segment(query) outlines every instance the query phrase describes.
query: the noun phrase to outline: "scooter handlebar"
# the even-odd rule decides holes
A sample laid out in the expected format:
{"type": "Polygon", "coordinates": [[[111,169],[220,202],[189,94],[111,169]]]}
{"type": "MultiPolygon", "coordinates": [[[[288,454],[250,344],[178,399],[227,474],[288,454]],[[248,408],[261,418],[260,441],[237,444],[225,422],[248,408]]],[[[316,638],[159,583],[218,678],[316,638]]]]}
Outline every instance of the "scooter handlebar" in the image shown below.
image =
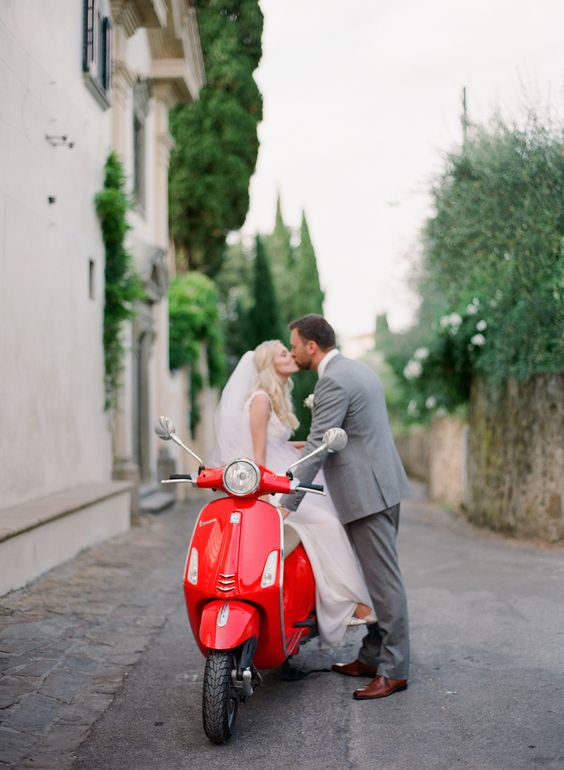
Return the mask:
{"type": "Polygon", "coordinates": [[[163,480],[162,479],[161,484],[169,484],[188,483],[193,486],[197,486],[197,482],[194,480],[190,474],[170,474],[169,479],[163,480]]]}
{"type": "Polygon", "coordinates": [[[299,487],[299,488],[313,491],[324,492],[324,485],[318,484],[314,484],[310,483],[310,484],[300,482],[299,487]]]}
{"type": "Polygon", "coordinates": [[[296,480],[292,484],[292,492],[308,492],[316,494],[325,495],[324,486],[319,484],[306,483],[302,483],[296,480]]]}
{"type": "MultiPolygon", "coordinates": [[[[261,467],[261,487],[256,494],[299,492],[309,492],[324,495],[324,485],[308,483],[300,483],[298,479],[291,480],[286,476],[281,476],[261,467]]],[[[162,484],[188,483],[201,488],[224,489],[223,474],[223,467],[201,469],[196,479],[191,474],[171,474],[168,480],[162,480],[162,484]]]]}

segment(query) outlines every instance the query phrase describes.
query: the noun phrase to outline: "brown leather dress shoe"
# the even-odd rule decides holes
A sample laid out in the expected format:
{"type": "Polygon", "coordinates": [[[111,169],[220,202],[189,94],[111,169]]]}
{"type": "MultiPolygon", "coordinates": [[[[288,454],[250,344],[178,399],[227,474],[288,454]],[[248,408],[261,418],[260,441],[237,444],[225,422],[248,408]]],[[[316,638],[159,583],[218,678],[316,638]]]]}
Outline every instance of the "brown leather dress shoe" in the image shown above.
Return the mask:
{"type": "Polygon", "coordinates": [[[374,677],[377,673],[377,667],[367,665],[357,659],[357,660],[347,664],[338,663],[333,665],[331,669],[334,672],[353,677],[374,677]]]}
{"type": "Polygon", "coordinates": [[[408,685],[407,680],[401,680],[393,679],[382,676],[377,676],[364,687],[357,689],[353,692],[353,698],[360,700],[381,698],[386,697],[397,691],[406,690],[408,685]]]}

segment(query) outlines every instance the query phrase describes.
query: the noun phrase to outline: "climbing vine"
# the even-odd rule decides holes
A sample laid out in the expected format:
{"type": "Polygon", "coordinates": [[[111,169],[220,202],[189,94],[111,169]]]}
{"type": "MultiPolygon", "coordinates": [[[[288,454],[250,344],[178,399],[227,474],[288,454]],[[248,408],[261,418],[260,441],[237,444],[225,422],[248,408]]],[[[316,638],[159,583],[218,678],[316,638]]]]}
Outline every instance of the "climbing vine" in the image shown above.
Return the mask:
{"type": "Polygon", "coordinates": [[[131,205],[125,190],[125,178],[122,164],[115,153],[111,152],[106,161],[103,190],[97,194],[95,200],[96,210],[101,223],[102,235],[105,248],[105,297],[103,331],[103,338],[105,362],[105,410],[111,409],[115,405],[123,368],[124,347],[120,332],[122,323],[133,318],[135,314],[134,302],[143,296],[142,285],[134,270],[132,257],[123,244],[129,227],[127,223],[127,211],[131,205]]]}

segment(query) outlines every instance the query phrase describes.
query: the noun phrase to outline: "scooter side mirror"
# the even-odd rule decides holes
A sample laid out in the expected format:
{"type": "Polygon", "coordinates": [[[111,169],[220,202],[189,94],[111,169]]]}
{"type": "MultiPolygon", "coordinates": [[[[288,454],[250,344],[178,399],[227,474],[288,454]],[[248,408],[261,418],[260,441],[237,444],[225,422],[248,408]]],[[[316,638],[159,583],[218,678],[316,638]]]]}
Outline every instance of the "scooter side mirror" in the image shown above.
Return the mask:
{"type": "Polygon", "coordinates": [[[315,455],[323,451],[340,451],[348,444],[348,437],[344,429],[335,427],[327,430],[324,435],[322,444],[308,454],[304,456],[288,467],[288,472],[315,455]]]}
{"type": "Polygon", "coordinates": [[[165,440],[171,440],[172,436],[175,432],[175,427],[173,421],[169,417],[165,416],[160,416],[155,422],[154,426],[154,430],[156,434],[160,439],[165,440]]]}
{"type": "Polygon", "coordinates": [[[174,423],[169,417],[161,416],[156,421],[154,425],[154,430],[157,436],[163,440],[171,440],[180,446],[196,460],[198,461],[200,467],[204,466],[202,459],[183,443],[181,439],[176,435],[174,423]]]}
{"type": "Polygon", "coordinates": [[[341,428],[334,427],[327,430],[324,435],[323,442],[327,449],[336,452],[340,451],[346,447],[348,442],[348,437],[346,431],[341,428]]]}

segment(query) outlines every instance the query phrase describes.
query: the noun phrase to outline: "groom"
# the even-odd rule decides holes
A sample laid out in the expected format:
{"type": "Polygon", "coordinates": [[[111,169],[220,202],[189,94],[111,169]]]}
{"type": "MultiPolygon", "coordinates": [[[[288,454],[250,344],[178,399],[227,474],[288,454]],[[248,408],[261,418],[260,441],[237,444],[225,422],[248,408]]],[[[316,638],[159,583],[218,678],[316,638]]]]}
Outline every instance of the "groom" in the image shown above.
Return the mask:
{"type": "MultiPolygon", "coordinates": [[[[324,432],[331,427],[343,427],[349,436],[348,446],[340,452],[315,457],[301,466],[299,473],[300,482],[310,483],[323,463],[326,483],[336,508],[357,553],[378,620],[369,627],[356,660],[347,664],[335,664],[331,670],[351,677],[372,677],[368,684],[355,690],[352,697],[361,700],[385,697],[408,686],[409,649],[407,602],[396,550],[396,538],[399,522],[400,498],[408,493],[407,479],[391,435],[382,386],[377,376],[366,364],[346,358],[336,349],[334,329],[320,315],[308,315],[288,325],[291,331],[291,353],[300,369],[315,369],[319,377],[314,393],[312,423],[304,454],[321,445],[324,432]]],[[[304,495],[283,496],[281,505],[295,511],[304,495]]]]}

